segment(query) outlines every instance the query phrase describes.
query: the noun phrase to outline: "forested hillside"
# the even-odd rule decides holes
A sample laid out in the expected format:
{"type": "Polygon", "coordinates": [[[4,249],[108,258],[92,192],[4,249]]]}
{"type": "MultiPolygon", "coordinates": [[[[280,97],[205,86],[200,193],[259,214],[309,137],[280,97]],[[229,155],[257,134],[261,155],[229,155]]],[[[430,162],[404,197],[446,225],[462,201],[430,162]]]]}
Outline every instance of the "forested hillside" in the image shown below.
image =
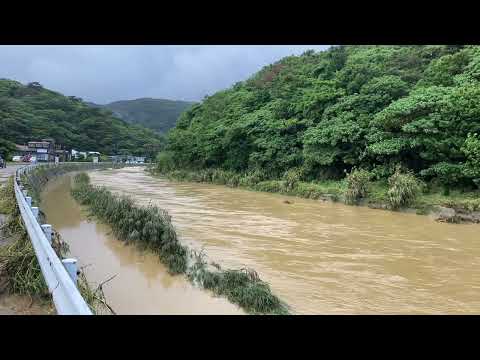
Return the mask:
{"type": "Polygon", "coordinates": [[[117,116],[129,123],[142,125],[163,134],[175,126],[177,120],[182,112],[194,104],[193,102],[178,101],[162,99],[142,98],[141,99],[117,101],[103,106],[109,109],[117,116]]]}
{"type": "Polygon", "coordinates": [[[428,182],[437,181],[447,186],[473,189],[480,184],[480,109],[480,46],[337,46],[323,52],[309,51],[300,56],[287,57],[263,69],[245,81],[236,84],[231,88],[217,93],[183,113],[174,129],[169,132],[167,151],[160,156],[159,167],[191,169],[219,168],[240,173],[260,173],[263,178],[275,179],[285,177],[286,171],[295,172],[304,181],[342,178],[355,167],[367,170],[377,179],[386,179],[394,173],[397,165],[410,170],[418,177],[428,182]]]}
{"type": "Polygon", "coordinates": [[[11,80],[1,79],[0,84],[0,151],[7,153],[14,149],[14,143],[23,144],[33,139],[38,139],[50,137],[55,139],[58,144],[81,151],[99,151],[105,154],[132,154],[154,156],[159,150],[162,143],[161,136],[144,127],[131,125],[113,116],[108,112],[100,108],[93,108],[85,103],[80,99],[72,96],[68,97],[44,88],[39,83],[33,83],[26,85],[11,80]]]}

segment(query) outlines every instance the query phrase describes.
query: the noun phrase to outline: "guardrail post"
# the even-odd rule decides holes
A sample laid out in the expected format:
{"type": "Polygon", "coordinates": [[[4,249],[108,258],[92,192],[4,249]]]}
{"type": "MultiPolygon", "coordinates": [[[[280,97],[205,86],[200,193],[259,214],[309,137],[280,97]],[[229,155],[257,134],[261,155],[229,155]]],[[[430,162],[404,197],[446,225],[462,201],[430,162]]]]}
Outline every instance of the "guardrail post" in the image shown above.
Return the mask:
{"type": "Polygon", "coordinates": [[[26,196],[25,199],[29,207],[33,206],[32,205],[32,198],[28,196],[26,196]]]}
{"type": "Polygon", "coordinates": [[[62,262],[64,266],[71,278],[75,285],[77,284],[77,259],[71,258],[67,258],[69,259],[63,259],[62,262]]]}
{"type": "Polygon", "coordinates": [[[42,224],[41,227],[43,231],[44,232],[46,237],[50,244],[52,244],[52,226],[49,224],[42,224]]]}
{"type": "Polygon", "coordinates": [[[39,216],[39,208],[37,207],[31,207],[31,208],[32,213],[34,217],[38,222],[39,216]]]}

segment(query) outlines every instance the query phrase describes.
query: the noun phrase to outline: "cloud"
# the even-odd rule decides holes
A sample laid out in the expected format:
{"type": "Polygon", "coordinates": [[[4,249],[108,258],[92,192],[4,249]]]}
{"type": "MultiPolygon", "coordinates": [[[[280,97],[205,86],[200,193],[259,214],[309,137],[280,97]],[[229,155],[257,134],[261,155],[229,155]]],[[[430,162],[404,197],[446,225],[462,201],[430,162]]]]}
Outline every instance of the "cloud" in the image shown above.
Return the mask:
{"type": "Polygon", "coordinates": [[[48,88],[68,95],[72,95],[101,104],[119,100],[148,97],[199,101],[206,95],[228,87],[239,81],[244,80],[263,67],[285,56],[302,54],[306,49],[323,50],[329,47],[325,45],[299,46],[229,46],[0,46],[0,78],[14,79],[24,83],[36,81],[48,88]]]}

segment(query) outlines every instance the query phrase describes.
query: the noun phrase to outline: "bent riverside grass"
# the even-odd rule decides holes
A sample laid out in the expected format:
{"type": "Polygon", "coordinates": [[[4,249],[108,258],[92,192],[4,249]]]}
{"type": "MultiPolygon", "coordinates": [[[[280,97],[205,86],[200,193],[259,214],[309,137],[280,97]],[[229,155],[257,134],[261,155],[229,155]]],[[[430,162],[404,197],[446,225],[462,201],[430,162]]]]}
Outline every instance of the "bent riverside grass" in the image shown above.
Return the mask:
{"type": "Polygon", "coordinates": [[[260,279],[257,273],[251,269],[224,270],[217,264],[207,262],[203,253],[199,253],[180,243],[170,217],[166,211],[152,205],[146,207],[138,206],[130,197],[115,195],[105,188],[91,185],[87,173],[80,173],[74,177],[74,186],[71,192],[73,196],[79,203],[88,207],[92,215],[111,226],[117,238],[130,244],[134,244],[157,254],[162,262],[166,265],[170,274],[186,274],[189,280],[196,285],[212,291],[216,295],[226,297],[229,301],[238,305],[248,312],[254,314],[288,314],[288,306],[272,293],[268,284],[260,279]]]}

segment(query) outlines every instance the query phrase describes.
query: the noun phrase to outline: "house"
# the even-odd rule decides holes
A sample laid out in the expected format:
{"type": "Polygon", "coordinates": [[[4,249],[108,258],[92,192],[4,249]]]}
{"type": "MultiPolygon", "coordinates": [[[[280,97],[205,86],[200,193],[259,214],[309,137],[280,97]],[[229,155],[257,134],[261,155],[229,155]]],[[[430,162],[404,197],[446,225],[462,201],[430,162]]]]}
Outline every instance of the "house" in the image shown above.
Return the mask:
{"type": "Polygon", "coordinates": [[[36,159],[36,161],[41,162],[51,162],[55,161],[55,143],[53,139],[42,139],[42,141],[32,141],[28,142],[28,147],[32,154],[36,159]]]}
{"type": "Polygon", "coordinates": [[[48,138],[50,139],[43,139],[40,141],[30,141],[25,145],[20,145],[16,144],[15,156],[20,156],[24,161],[28,161],[35,160],[41,162],[54,162],[56,157],[58,157],[59,161],[69,161],[71,158],[69,152],[60,145],[55,143],[54,139],[48,138]]]}
{"type": "Polygon", "coordinates": [[[44,162],[55,161],[55,143],[53,139],[43,139],[40,141],[29,141],[27,145],[16,145],[15,156],[21,156],[24,160],[29,161],[34,158],[37,161],[44,162]]]}

